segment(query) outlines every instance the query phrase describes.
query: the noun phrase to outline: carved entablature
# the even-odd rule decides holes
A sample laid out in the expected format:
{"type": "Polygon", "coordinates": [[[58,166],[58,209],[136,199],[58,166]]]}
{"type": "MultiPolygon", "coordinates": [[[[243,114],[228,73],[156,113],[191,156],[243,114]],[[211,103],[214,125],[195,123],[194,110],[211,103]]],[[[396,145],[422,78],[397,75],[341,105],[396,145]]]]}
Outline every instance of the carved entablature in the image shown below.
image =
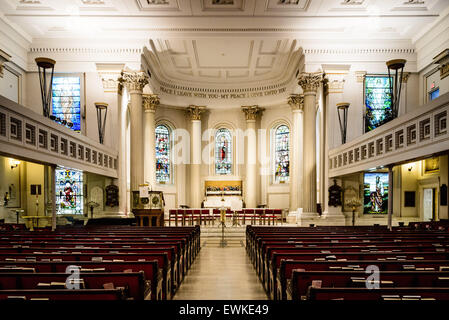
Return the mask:
{"type": "Polygon", "coordinates": [[[366,71],[355,71],[356,78],[357,82],[358,82],[360,83],[364,81],[364,78],[367,73],[366,71]]]}
{"type": "Polygon", "coordinates": [[[245,114],[247,122],[248,121],[255,121],[259,115],[263,114],[262,113],[265,109],[260,107],[256,105],[252,105],[254,106],[242,106],[242,110],[245,114]]]}
{"type": "Polygon", "coordinates": [[[119,81],[121,84],[126,86],[129,92],[135,91],[139,91],[141,92],[145,86],[145,85],[149,83],[148,78],[148,77],[144,72],[140,71],[122,71],[121,76],[119,79],[119,81]]]}
{"type": "Polygon", "coordinates": [[[440,66],[440,79],[443,79],[449,76],[449,49],[445,49],[439,54],[435,57],[433,63],[441,65],[440,66]]]}
{"type": "Polygon", "coordinates": [[[308,93],[316,94],[317,91],[321,84],[323,80],[323,72],[307,73],[304,72],[299,75],[298,79],[298,83],[302,88],[304,92],[304,94],[310,94],[308,93]]]}
{"type": "Polygon", "coordinates": [[[143,96],[142,94],[143,103],[143,107],[145,112],[152,112],[154,113],[157,107],[160,103],[160,101],[158,95],[154,94],[144,94],[143,96]]]}
{"type": "Polygon", "coordinates": [[[187,107],[187,113],[189,116],[191,121],[192,120],[201,120],[201,114],[205,112],[206,108],[205,106],[201,106],[189,105],[191,106],[187,107]]]}
{"type": "Polygon", "coordinates": [[[288,99],[288,103],[293,111],[303,111],[304,105],[304,95],[302,94],[291,94],[288,99]]]}
{"type": "Polygon", "coordinates": [[[11,56],[7,54],[7,53],[0,49],[0,78],[4,77],[3,76],[4,63],[11,60],[11,56]]]}

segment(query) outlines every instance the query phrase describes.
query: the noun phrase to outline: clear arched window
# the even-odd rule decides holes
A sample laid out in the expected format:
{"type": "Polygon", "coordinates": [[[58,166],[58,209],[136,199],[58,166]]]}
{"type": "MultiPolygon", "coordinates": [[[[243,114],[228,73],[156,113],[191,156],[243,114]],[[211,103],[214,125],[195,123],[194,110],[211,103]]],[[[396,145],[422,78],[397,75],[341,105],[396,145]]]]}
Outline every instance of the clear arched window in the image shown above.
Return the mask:
{"type": "Polygon", "coordinates": [[[225,128],[221,128],[216,131],[215,137],[215,174],[222,175],[232,174],[232,136],[229,130],[225,128]]]}
{"type": "Polygon", "coordinates": [[[165,125],[158,125],[155,130],[156,143],[155,147],[156,155],[156,183],[169,183],[171,178],[170,155],[170,129],[165,125]]]}
{"type": "Polygon", "coordinates": [[[279,183],[288,182],[289,178],[290,161],[289,134],[290,134],[288,126],[284,125],[281,125],[276,128],[274,136],[274,182],[279,183]]]}

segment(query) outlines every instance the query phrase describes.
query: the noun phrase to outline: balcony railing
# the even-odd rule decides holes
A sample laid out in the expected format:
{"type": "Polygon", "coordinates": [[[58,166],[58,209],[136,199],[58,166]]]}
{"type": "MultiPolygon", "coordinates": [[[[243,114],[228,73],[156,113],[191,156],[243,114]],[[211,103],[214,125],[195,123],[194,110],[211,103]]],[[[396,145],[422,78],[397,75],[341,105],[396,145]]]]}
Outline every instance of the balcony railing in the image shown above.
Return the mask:
{"type": "Polygon", "coordinates": [[[77,169],[112,177],[117,177],[118,159],[118,152],[111,149],[87,137],[73,131],[35,112],[0,95],[0,152],[5,155],[42,163],[51,164],[77,169]]]}
{"type": "Polygon", "coordinates": [[[449,150],[449,135],[447,127],[447,116],[449,112],[449,92],[425,105],[419,107],[415,110],[397,118],[347,143],[329,151],[329,176],[334,177],[388,165],[392,165],[426,157],[449,150]]]}

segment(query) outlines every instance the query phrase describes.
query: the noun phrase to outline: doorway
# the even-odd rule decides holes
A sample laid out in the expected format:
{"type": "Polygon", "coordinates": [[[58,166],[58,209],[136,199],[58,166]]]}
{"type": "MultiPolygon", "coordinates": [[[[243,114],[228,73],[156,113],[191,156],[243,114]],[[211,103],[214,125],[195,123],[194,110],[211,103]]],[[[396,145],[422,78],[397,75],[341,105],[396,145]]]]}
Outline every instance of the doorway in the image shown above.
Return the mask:
{"type": "Polygon", "coordinates": [[[437,220],[436,203],[436,199],[437,199],[436,195],[437,191],[436,188],[424,188],[423,191],[423,220],[426,221],[435,221],[437,220]]]}

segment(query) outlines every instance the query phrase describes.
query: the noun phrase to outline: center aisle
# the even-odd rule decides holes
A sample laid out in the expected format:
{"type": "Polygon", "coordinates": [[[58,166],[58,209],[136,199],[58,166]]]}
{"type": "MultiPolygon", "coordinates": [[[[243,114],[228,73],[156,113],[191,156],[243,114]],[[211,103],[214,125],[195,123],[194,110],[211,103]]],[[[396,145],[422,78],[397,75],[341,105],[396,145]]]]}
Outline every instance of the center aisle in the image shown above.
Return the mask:
{"type": "Polygon", "coordinates": [[[249,259],[243,246],[222,248],[218,247],[208,247],[207,244],[201,248],[200,252],[195,261],[174,297],[173,300],[266,300],[267,297],[263,288],[249,259]]]}

